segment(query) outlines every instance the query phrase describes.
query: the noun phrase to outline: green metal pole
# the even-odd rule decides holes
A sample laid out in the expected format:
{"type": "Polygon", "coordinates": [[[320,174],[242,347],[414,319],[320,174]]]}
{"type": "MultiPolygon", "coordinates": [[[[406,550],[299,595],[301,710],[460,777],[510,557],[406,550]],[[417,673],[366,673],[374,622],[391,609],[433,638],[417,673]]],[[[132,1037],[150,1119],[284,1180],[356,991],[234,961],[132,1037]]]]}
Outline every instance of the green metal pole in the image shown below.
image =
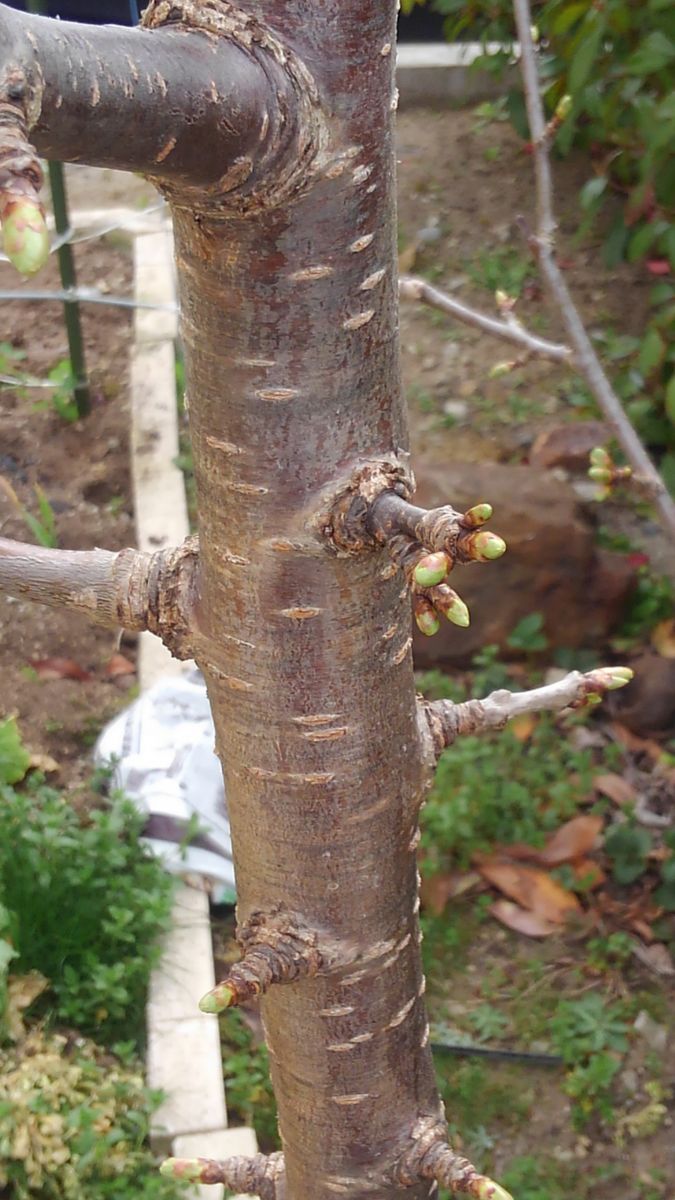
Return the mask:
{"type": "MultiPolygon", "coordinates": [[[[64,315],[68,341],[71,371],[75,381],[73,393],[78,416],[83,417],[89,413],[91,407],[83,343],[79,303],[75,300],[65,300],[64,305],[64,315]]],[[[57,234],[63,234],[68,230],[69,224],[63,164],[49,161],[48,168],[55,223],[57,234]]],[[[62,287],[66,290],[74,289],[77,283],[74,259],[71,244],[65,243],[57,250],[62,287]]],[[[27,10],[41,16],[45,14],[45,0],[27,0],[27,10]]]]}

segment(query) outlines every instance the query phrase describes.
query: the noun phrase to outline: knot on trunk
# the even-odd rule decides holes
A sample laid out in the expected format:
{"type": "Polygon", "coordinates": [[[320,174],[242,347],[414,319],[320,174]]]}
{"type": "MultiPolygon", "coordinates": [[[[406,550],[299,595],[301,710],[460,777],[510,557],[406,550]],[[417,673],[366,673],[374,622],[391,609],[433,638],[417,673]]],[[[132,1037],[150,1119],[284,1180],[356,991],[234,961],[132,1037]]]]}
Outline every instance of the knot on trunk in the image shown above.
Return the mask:
{"type": "Polygon", "coordinates": [[[203,998],[200,1004],[201,1010],[208,1013],[217,1013],[265,993],[273,984],[288,983],[300,978],[317,974],[323,965],[324,958],[319,948],[317,932],[300,928],[287,913],[277,912],[272,914],[256,913],[238,931],[237,938],[243,952],[242,960],[231,967],[225,979],[203,998]]]}
{"type": "Polygon", "coordinates": [[[126,587],[120,587],[117,592],[118,603],[117,610],[120,627],[130,629],[146,629],[158,636],[177,659],[192,658],[194,641],[192,618],[198,593],[198,538],[192,535],[180,546],[158,551],[150,555],[141,555],[134,551],[124,552],[119,557],[119,571],[127,573],[126,587]]]}
{"type": "Polygon", "coordinates": [[[0,221],[2,225],[5,254],[20,273],[26,275],[33,274],[43,266],[49,254],[49,241],[40,194],[43,181],[43,173],[39,159],[28,139],[28,112],[31,100],[24,72],[18,68],[10,68],[0,86],[0,221]]]}
{"type": "Polygon", "coordinates": [[[151,0],[142,17],[143,28],[152,29],[177,25],[188,31],[201,32],[211,39],[226,38],[244,50],[260,73],[261,103],[262,116],[259,143],[254,156],[243,155],[231,162],[217,183],[205,189],[158,179],[152,179],[175,206],[208,211],[210,215],[254,215],[290,201],[310,179],[315,161],[322,158],[328,143],[328,132],[314,79],[299,57],[278,39],[269,27],[225,0],[151,0]]]}

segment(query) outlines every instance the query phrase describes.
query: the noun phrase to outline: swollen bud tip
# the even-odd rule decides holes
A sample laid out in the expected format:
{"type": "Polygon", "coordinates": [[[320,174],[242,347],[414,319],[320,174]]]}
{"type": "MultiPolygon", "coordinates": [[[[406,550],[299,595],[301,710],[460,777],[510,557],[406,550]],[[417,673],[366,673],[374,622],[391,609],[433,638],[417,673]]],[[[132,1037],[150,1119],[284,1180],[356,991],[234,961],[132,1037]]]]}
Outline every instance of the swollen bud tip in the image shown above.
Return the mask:
{"type": "Polygon", "coordinates": [[[212,991],[206,994],[199,1002],[199,1009],[206,1014],[213,1015],[220,1013],[233,1005],[235,998],[233,990],[227,986],[220,985],[212,991]]]}
{"type": "Polygon", "coordinates": [[[202,1164],[198,1159],[192,1160],[188,1159],[170,1158],[162,1162],[159,1168],[160,1175],[187,1181],[199,1181],[202,1169],[202,1164]]]}
{"type": "Polygon", "coordinates": [[[568,94],[564,94],[561,98],[556,107],[554,114],[555,119],[559,122],[564,121],[571,111],[572,107],[572,97],[568,94]]]}
{"type": "Polygon", "coordinates": [[[419,560],[413,572],[413,580],[418,586],[426,588],[440,584],[447,576],[451,565],[447,555],[441,551],[426,556],[419,560]]]}
{"type": "Polygon", "coordinates": [[[463,516],[462,523],[472,527],[479,527],[491,518],[493,511],[492,506],[488,503],[479,503],[466,511],[463,516]]]}
{"type": "Polygon", "coordinates": [[[473,1190],[473,1194],[477,1200],[513,1200],[512,1195],[500,1185],[487,1177],[483,1177],[476,1185],[473,1190]]]}
{"type": "Polygon", "coordinates": [[[467,606],[458,596],[446,610],[445,615],[450,622],[462,628],[467,628],[470,624],[470,614],[467,606]]]}
{"type": "Polygon", "coordinates": [[[499,558],[506,552],[506,543],[502,538],[494,534],[487,532],[480,532],[475,537],[473,541],[473,549],[476,557],[480,560],[484,560],[491,561],[499,558]]]}
{"type": "Polygon", "coordinates": [[[596,447],[590,451],[589,457],[591,465],[598,467],[603,467],[607,468],[611,467],[611,459],[607,451],[601,447],[596,447]]]}
{"type": "Polygon", "coordinates": [[[440,627],[440,622],[434,610],[430,608],[415,613],[415,620],[420,632],[427,636],[432,636],[437,633],[440,627]]]}
{"type": "Polygon", "coordinates": [[[607,690],[616,690],[627,685],[634,678],[634,671],[629,667],[619,667],[605,668],[605,673],[608,678],[608,682],[606,684],[607,690]]]}
{"type": "Polygon", "coordinates": [[[4,250],[8,258],[17,271],[23,275],[33,275],[44,266],[49,256],[49,235],[40,202],[24,198],[20,198],[4,204],[2,224],[4,250]]]}
{"type": "Polygon", "coordinates": [[[612,470],[605,467],[595,466],[591,466],[588,471],[588,475],[590,479],[598,483],[609,484],[612,480],[612,470]]]}

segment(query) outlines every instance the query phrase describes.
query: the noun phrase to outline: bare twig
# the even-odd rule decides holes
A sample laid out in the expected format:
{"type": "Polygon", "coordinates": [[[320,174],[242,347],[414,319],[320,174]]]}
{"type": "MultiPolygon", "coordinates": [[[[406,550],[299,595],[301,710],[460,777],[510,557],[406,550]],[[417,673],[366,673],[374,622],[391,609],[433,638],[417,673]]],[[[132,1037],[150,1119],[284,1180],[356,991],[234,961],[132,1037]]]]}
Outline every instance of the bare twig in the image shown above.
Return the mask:
{"type": "Polygon", "coordinates": [[[555,259],[554,240],[556,226],[553,208],[553,189],[548,147],[549,138],[540,94],[536,56],[531,29],[532,20],[529,0],[514,0],[514,9],[520,46],[520,63],[535,166],[537,231],[531,242],[536,250],[543,278],[558,307],[575,356],[575,365],[588,384],[624,454],[636,474],[649,481],[651,496],[664,526],[675,537],[675,504],[631,424],[600,363],[555,259]]]}
{"type": "Polygon", "coordinates": [[[528,354],[568,365],[574,365],[573,353],[569,347],[542,339],[529,332],[513,319],[502,320],[469,307],[417,277],[401,276],[399,280],[399,294],[401,298],[417,300],[446,313],[463,323],[517,346],[528,354]]]}
{"type": "Polygon", "coordinates": [[[633,671],[624,667],[597,668],[584,674],[574,671],[551,684],[517,693],[506,690],[497,690],[481,700],[471,700],[459,703],[445,700],[421,703],[421,717],[430,730],[437,756],[461,735],[470,735],[503,728],[510,719],[530,713],[536,713],[547,710],[557,712],[569,707],[580,707],[600,698],[605,692],[625,686],[632,679],[633,671]]]}

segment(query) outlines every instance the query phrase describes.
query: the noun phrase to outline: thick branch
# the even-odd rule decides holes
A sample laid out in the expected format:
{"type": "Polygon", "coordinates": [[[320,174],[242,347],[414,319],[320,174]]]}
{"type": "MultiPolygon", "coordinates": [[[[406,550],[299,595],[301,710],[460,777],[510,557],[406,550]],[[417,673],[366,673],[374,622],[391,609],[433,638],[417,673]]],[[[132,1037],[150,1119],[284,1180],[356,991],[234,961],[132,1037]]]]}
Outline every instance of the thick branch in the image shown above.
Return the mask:
{"type": "Polygon", "coordinates": [[[497,690],[481,700],[471,700],[460,703],[445,700],[421,703],[421,720],[432,736],[436,758],[461,735],[469,735],[501,729],[513,718],[529,713],[536,713],[547,710],[557,712],[569,707],[580,707],[588,703],[591,697],[599,698],[606,692],[626,685],[634,674],[628,667],[598,668],[584,674],[575,671],[551,684],[519,693],[512,693],[507,690],[497,690]]]}
{"type": "Polygon", "coordinates": [[[99,549],[91,551],[71,551],[53,550],[0,538],[0,592],[59,608],[72,610],[103,626],[137,631],[148,630],[158,635],[178,658],[191,658],[190,616],[196,585],[197,562],[195,541],[191,539],[176,549],[147,554],[130,549],[115,553],[99,549]]]}
{"type": "Polygon", "coordinates": [[[299,120],[308,118],[299,97],[301,72],[281,62],[270,38],[265,46],[248,31],[245,17],[221,22],[222,10],[233,11],[219,0],[200,7],[202,28],[183,28],[174,21],[192,16],[189,2],[151,6],[145,22],[173,18],[174,24],[161,29],[132,29],[82,25],[23,14],[0,5],[0,100],[5,99],[10,86],[12,102],[22,101],[32,140],[40,153],[51,158],[143,172],[168,184],[214,189],[219,196],[233,190],[248,195],[286,159],[298,160],[309,133],[299,129],[299,120]]]}
{"type": "Polygon", "coordinates": [[[560,311],[575,357],[575,365],[588,384],[621,448],[636,474],[649,481],[652,498],[664,525],[675,537],[675,504],[631,424],[603,369],[555,259],[554,246],[555,223],[547,128],[540,93],[535,51],[531,31],[532,21],[529,0],[513,0],[520,47],[520,63],[534,157],[537,201],[537,232],[534,241],[543,278],[560,311]]]}
{"type": "Polygon", "coordinates": [[[574,362],[572,351],[568,346],[547,341],[528,331],[516,321],[501,320],[469,307],[419,278],[404,276],[399,278],[399,294],[401,298],[419,301],[446,313],[463,323],[517,346],[527,354],[572,366],[574,362]]]}

